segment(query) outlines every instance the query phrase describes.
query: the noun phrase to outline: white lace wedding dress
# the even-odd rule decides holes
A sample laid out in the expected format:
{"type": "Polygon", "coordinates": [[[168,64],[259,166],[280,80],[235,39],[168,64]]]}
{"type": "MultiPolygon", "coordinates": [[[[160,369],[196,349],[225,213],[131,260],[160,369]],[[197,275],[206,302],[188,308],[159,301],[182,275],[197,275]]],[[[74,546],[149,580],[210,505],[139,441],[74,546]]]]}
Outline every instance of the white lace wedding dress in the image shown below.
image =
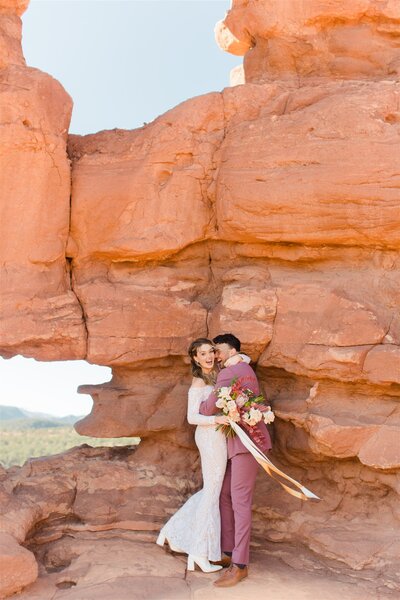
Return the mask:
{"type": "Polygon", "coordinates": [[[169,519],[160,532],[173,546],[188,554],[207,558],[211,561],[217,561],[221,560],[219,498],[227,463],[227,447],[225,435],[215,429],[215,417],[199,415],[199,409],[200,403],[207,398],[214,387],[206,386],[201,388],[191,387],[188,394],[188,422],[196,425],[195,440],[200,453],[203,482],[203,488],[188,499],[186,503],[169,519]]]}

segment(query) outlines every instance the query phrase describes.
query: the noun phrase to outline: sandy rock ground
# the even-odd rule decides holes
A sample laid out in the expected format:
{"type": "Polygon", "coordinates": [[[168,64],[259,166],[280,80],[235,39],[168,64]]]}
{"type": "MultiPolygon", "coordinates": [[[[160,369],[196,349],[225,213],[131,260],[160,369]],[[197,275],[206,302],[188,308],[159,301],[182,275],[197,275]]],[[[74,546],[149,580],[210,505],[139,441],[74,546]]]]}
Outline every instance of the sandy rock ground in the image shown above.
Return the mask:
{"type": "Polygon", "coordinates": [[[378,578],[370,581],[357,579],[357,573],[351,573],[339,567],[329,572],[317,559],[302,548],[270,544],[266,547],[253,547],[253,559],[248,579],[229,589],[217,589],[213,585],[219,574],[205,574],[199,571],[192,573],[186,571],[185,555],[171,555],[154,544],[154,535],[138,535],[131,532],[100,535],[86,532],[64,537],[47,546],[43,554],[44,565],[36,582],[14,597],[18,600],[93,600],[189,600],[227,599],[234,600],[288,600],[293,598],[297,600],[380,600],[386,598],[395,598],[396,592],[381,588],[378,578]]]}
{"type": "Polygon", "coordinates": [[[301,598],[379,598],[399,584],[400,524],[400,311],[399,162],[400,118],[400,0],[235,0],[216,33],[222,49],[245,57],[236,77],[243,84],[187,100],[145,126],[131,131],[117,129],[81,136],[67,135],[73,101],[58,81],[25,64],[21,46],[21,15],[29,0],[0,0],[0,189],[3,234],[0,239],[1,287],[0,355],[8,358],[20,354],[40,360],[83,359],[113,368],[112,381],[79,388],[93,397],[93,411],[75,426],[82,436],[142,438],[138,450],[80,449],[0,473],[0,554],[4,574],[0,593],[12,594],[36,578],[36,554],[41,576],[21,596],[41,600],[123,598],[301,598]],[[254,533],[271,544],[257,546],[251,577],[229,593],[212,588],[212,575],[186,574],[182,559],[163,555],[150,539],[133,537],[133,531],[154,531],[199,487],[199,461],[186,415],[189,374],[186,351],[191,339],[230,330],[241,338],[277,418],[273,425],[274,461],[322,498],[321,504],[303,506],[276,490],[266,476],[259,481],[254,500],[254,533]]]}

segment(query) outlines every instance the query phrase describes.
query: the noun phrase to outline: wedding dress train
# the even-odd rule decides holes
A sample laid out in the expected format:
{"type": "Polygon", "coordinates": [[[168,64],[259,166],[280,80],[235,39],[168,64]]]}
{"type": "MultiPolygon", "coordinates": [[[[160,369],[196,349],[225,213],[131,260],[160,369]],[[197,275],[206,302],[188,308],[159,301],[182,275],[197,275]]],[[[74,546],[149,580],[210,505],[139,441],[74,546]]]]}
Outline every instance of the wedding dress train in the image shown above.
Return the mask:
{"type": "MultiPolygon", "coordinates": [[[[161,546],[167,538],[171,548],[189,554],[188,568],[193,568],[197,558],[207,559],[211,561],[219,561],[221,557],[220,537],[221,533],[219,498],[227,463],[227,449],[226,438],[220,431],[216,431],[215,417],[199,415],[199,404],[208,397],[213,388],[211,385],[200,388],[190,387],[188,397],[188,422],[196,425],[195,440],[200,453],[203,482],[203,488],[191,497],[187,501],[168,521],[161,530],[157,541],[161,546]]],[[[221,568],[208,565],[214,570],[221,568]]]]}

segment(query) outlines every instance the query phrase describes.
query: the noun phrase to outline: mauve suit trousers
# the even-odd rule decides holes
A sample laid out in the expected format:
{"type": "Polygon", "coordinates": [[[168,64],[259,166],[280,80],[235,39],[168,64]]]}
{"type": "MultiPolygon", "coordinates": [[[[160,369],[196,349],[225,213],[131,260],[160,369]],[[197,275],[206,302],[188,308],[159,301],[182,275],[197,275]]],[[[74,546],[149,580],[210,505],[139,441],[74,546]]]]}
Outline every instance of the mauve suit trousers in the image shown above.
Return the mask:
{"type": "Polygon", "coordinates": [[[252,500],[258,468],[258,464],[250,452],[237,454],[228,460],[220,497],[221,529],[221,551],[232,552],[232,562],[249,565],[249,551],[252,516],[252,500]]]}
{"type": "MultiPolygon", "coordinates": [[[[258,464],[254,457],[250,454],[237,436],[227,439],[228,461],[220,498],[221,526],[221,550],[231,552],[233,562],[247,565],[249,561],[249,550],[252,514],[251,513],[252,498],[258,469],[258,464]]],[[[218,375],[216,385],[213,391],[206,400],[201,403],[199,413],[205,415],[215,415],[219,410],[216,406],[218,388],[231,385],[234,378],[244,386],[250,388],[255,394],[259,394],[259,385],[253,369],[245,361],[222,369],[218,375]]],[[[265,424],[261,422],[256,427],[263,438],[262,451],[267,452],[271,447],[271,440],[265,424]]]]}

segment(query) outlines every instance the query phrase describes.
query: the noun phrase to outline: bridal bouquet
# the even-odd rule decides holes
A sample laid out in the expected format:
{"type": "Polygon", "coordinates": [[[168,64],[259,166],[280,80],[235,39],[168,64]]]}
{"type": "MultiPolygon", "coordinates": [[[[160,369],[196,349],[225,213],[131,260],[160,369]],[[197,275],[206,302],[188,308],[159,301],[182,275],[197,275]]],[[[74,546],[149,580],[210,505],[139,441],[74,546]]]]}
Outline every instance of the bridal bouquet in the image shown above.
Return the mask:
{"type": "MultiPolygon", "coordinates": [[[[267,424],[274,422],[275,416],[270,406],[265,404],[265,399],[261,394],[257,395],[250,389],[241,384],[240,380],[234,378],[229,387],[222,387],[218,389],[216,406],[221,409],[223,414],[236,423],[243,426],[248,432],[253,432],[253,428],[262,421],[267,424]]],[[[221,429],[227,437],[236,435],[234,431],[230,425],[218,425],[217,429],[221,429]]]]}

